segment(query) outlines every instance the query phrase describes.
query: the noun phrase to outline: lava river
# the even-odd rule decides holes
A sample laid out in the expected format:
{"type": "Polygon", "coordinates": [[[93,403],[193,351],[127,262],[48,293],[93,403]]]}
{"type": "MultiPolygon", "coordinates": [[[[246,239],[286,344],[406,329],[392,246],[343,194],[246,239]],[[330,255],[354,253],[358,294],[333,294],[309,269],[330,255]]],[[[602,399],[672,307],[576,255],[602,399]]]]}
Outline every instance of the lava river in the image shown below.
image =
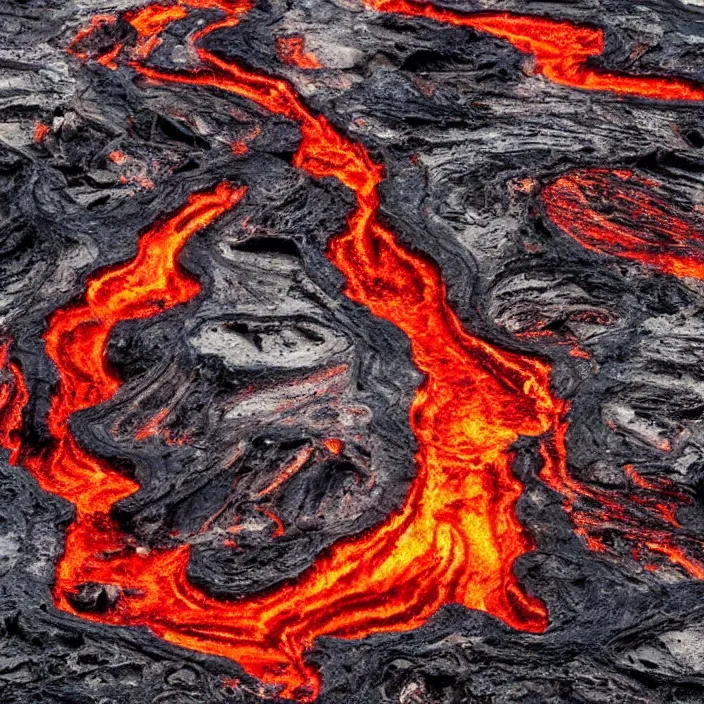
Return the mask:
{"type": "MultiPolygon", "coordinates": [[[[222,183],[207,191],[192,194],[182,208],[141,234],[134,260],[92,274],[81,299],[53,313],[45,333],[46,351],[60,374],[47,419],[53,445],[41,454],[19,444],[21,411],[27,395],[17,365],[5,371],[0,436],[13,461],[27,468],[43,488],[73,503],[76,511],[57,570],[54,597],[57,608],[106,624],[147,627],[158,636],[181,647],[230,658],[280,696],[311,701],[321,688],[317,672],[305,662],[304,653],[320,635],[357,639],[374,633],[410,630],[421,625],[444,604],[456,603],[491,614],[514,628],[540,634],[549,624],[544,603],[524,591],[512,571],[515,560],[534,546],[515,515],[515,504],[523,488],[511,471],[513,443],[521,436],[539,437],[545,462],[541,477],[564,496],[570,513],[579,499],[599,502],[601,514],[576,524],[583,535],[619,508],[618,502],[586,490],[568,477],[564,445],[567,404],[552,393],[548,362],[501,350],[468,333],[448,304],[444,282],[437,266],[423,254],[405,248],[377,217],[382,169],[360,144],[350,141],[324,118],[309,111],[287,82],[250,71],[201,48],[198,41],[217,28],[236,25],[248,4],[231,0],[185,0],[126,12],[123,17],[138,32],[137,46],[90,53],[90,38],[94,29],[115,22],[114,16],[101,16],[73,42],[69,51],[80,58],[96,58],[109,69],[122,64],[155,81],[204,86],[239,95],[299,124],[302,139],[293,164],[315,178],[333,177],[350,189],[357,201],[344,231],[330,238],[326,256],[346,277],[345,295],[402,330],[410,341],[413,361],[424,376],[411,408],[409,421],[417,442],[416,474],[402,507],[366,533],[341,540],[320,556],[299,579],[237,601],[216,600],[188,582],[189,546],[149,551],[136,545],[110,516],[115,503],[139,490],[138,484],[84,449],[72,436],[68,422],[73,413],[109,400],[121,385],[105,364],[109,334],[117,322],[154,316],[199,294],[199,284],[179,269],[177,256],[188,239],[245,198],[245,188],[222,183]],[[165,26],[186,16],[194,8],[219,8],[225,17],[190,36],[191,45],[203,68],[173,73],[148,65],[147,60],[165,26]],[[77,597],[92,585],[103,585],[109,601],[102,611],[77,610],[77,597]]],[[[575,87],[662,98],[703,99],[702,89],[677,79],[621,76],[584,68],[585,59],[602,51],[600,32],[546,19],[499,13],[470,16],[399,0],[375,1],[373,9],[422,16],[495,34],[536,57],[538,70],[551,80],[575,87]]],[[[704,576],[700,568],[673,547],[667,554],[697,577],[704,576]]]]}

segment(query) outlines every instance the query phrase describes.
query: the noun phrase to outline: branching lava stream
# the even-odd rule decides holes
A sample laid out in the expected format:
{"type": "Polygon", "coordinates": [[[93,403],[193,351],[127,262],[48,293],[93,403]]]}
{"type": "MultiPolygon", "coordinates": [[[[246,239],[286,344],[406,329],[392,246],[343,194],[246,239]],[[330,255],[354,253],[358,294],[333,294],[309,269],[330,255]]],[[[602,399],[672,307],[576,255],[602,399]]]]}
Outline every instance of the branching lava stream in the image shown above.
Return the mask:
{"type": "MultiPolygon", "coordinates": [[[[532,549],[532,541],[517,520],[514,508],[522,487],[511,471],[513,443],[521,436],[541,437],[545,465],[543,476],[552,487],[570,496],[564,446],[566,403],[551,393],[548,363],[499,349],[467,333],[447,302],[446,288],[435,263],[403,246],[377,218],[382,168],[371,160],[365,148],[341,135],[324,117],[311,114],[287,82],[251,72],[200,47],[199,40],[220,27],[235,25],[249,6],[244,0],[180,0],[124,13],[139,37],[131,50],[119,44],[93,57],[109,69],[124,64],[151,80],[217,89],[236,94],[299,124],[302,139],[293,164],[315,178],[334,177],[351,190],[357,201],[344,232],[330,238],[327,257],[346,276],[346,295],[402,330],[410,340],[414,364],[425,376],[411,407],[410,424],[417,440],[416,475],[402,508],[365,534],[337,542],[296,581],[232,602],[213,599],[187,581],[189,546],[150,551],[137,547],[109,515],[115,503],[137,491],[140,486],[82,448],[71,435],[68,424],[71,414],[109,400],[121,385],[105,365],[107,339],[116,322],[156,315],[199,294],[199,284],[178,270],[177,258],[187,239],[237,204],[246,191],[223,182],[211,190],[194,194],[176,214],[158,223],[140,237],[134,260],[96,273],[88,281],[84,299],[51,315],[45,336],[46,350],[60,374],[47,421],[54,445],[41,455],[17,444],[20,411],[26,399],[19,370],[14,366],[15,392],[8,381],[3,387],[2,442],[45,489],[75,504],[76,512],[57,571],[54,593],[56,607],[105,624],[146,626],[164,640],[187,648],[232,659],[280,696],[312,701],[320,688],[318,673],[304,662],[304,653],[320,635],[357,639],[373,633],[411,630],[421,625],[444,604],[455,603],[490,613],[515,628],[540,634],[547,626],[547,608],[536,598],[526,594],[512,573],[514,560],[532,549]],[[202,69],[181,72],[166,71],[146,64],[165,26],[186,16],[192,8],[219,8],[226,16],[190,37],[202,69]],[[92,585],[104,585],[110,596],[105,610],[80,608],[80,595],[92,585]]],[[[375,0],[369,4],[376,10],[419,16],[481,30],[511,41],[520,51],[535,55],[538,70],[551,80],[570,86],[662,98],[703,99],[703,90],[678,79],[625,77],[585,68],[584,61],[602,51],[601,33],[562,22],[500,13],[465,15],[403,0],[375,0]]],[[[71,44],[70,52],[86,60],[91,52],[82,47],[96,27],[116,21],[113,16],[101,16],[71,44]]],[[[682,556],[678,563],[701,578],[699,568],[682,556]]]]}

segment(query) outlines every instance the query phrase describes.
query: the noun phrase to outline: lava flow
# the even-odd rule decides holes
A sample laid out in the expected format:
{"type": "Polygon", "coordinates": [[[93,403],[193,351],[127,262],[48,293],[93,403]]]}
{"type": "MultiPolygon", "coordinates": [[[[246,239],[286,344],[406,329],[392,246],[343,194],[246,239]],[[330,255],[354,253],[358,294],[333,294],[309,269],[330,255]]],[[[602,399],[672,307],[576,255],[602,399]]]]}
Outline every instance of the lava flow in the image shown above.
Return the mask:
{"type": "Polygon", "coordinates": [[[658,183],[627,170],[596,168],[575,170],[558,178],[544,189],[542,194],[547,216],[558,226],[587,249],[644,263],[662,272],[676,276],[704,279],[704,237],[701,224],[694,224],[690,215],[669,204],[657,196],[658,183]]]}
{"type": "MultiPolygon", "coordinates": [[[[109,515],[115,503],[138,490],[139,485],[80,447],[67,426],[71,414],[109,400],[120,385],[104,363],[109,333],[118,321],[151,316],[196,296],[198,283],[178,271],[177,257],[186,239],[237,203],[244,191],[223,183],[210,192],[194,194],[177,214],[150,229],[139,241],[137,257],[125,264],[98,272],[89,279],[84,300],[55,312],[45,334],[47,352],[60,375],[47,420],[54,443],[47,454],[20,453],[20,460],[45,488],[76,505],[76,518],[68,530],[65,553],[58,566],[54,594],[56,607],[105,624],[146,626],[166,641],[198,651],[231,658],[280,696],[312,700],[320,689],[317,672],[304,662],[304,653],[320,635],[357,639],[373,633],[403,631],[419,627],[444,604],[457,603],[492,614],[514,628],[541,633],[547,626],[546,606],[524,592],[511,571],[516,558],[532,549],[532,541],[517,520],[514,508],[522,487],[511,472],[512,444],[521,436],[541,437],[546,475],[561,489],[567,476],[563,441],[567,404],[551,394],[548,363],[496,348],[467,333],[448,304],[444,282],[435,263],[403,246],[377,218],[382,171],[362,145],[349,141],[323,117],[312,114],[286,82],[249,71],[198,46],[199,40],[219,27],[235,25],[249,6],[244,0],[184,0],[125,13],[124,17],[139,35],[136,48],[117,46],[99,52],[97,59],[110,68],[124,64],[152,80],[223,89],[297,122],[303,136],[293,164],[315,178],[334,177],[351,190],[357,202],[344,231],[330,239],[326,256],[346,276],[346,295],[402,330],[410,339],[413,361],[425,377],[411,406],[410,424],[418,443],[416,474],[403,506],[365,534],[338,541],[294,582],[232,602],[214,599],[188,582],[189,545],[150,551],[137,547],[109,515]],[[204,68],[191,71],[169,71],[145,65],[165,26],[194,7],[220,8],[226,17],[191,36],[192,47],[204,68]],[[95,608],[89,597],[102,588],[102,608],[95,608]]],[[[523,51],[534,53],[545,76],[564,83],[574,71],[585,88],[607,87],[565,53],[575,41],[581,58],[600,52],[600,40],[593,30],[575,29],[565,23],[503,15],[477,15],[472,26],[508,39],[523,51]]],[[[399,11],[420,7],[428,17],[432,6],[378,4],[380,9],[399,11]]],[[[81,46],[91,35],[83,32],[69,50],[79,58],[88,58],[81,46]]],[[[654,79],[638,79],[640,94],[653,96],[654,79]]],[[[433,10],[436,19],[449,22],[458,14],[433,10]]],[[[14,423],[3,437],[10,448],[16,435],[14,423]]],[[[93,28],[109,26],[113,20],[103,17],[93,28]]]]}
{"type": "Polygon", "coordinates": [[[315,54],[305,51],[305,43],[302,37],[295,36],[291,37],[282,37],[277,39],[276,46],[278,57],[284,63],[296,66],[302,69],[318,69],[322,67],[315,54]]]}
{"type": "Polygon", "coordinates": [[[547,18],[503,12],[464,13],[438,7],[430,3],[407,0],[362,0],[367,6],[377,11],[430,19],[441,23],[470,28],[506,40],[522,53],[532,55],[535,60],[535,71],[555,83],[574,88],[664,100],[700,101],[704,99],[704,87],[693,81],[681,78],[625,74],[591,66],[589,60],[603,53],[604,39],[602,30],[547,18]]]}
{"type": "MultiPolygon", "coordinates": [[[[704,236],[700,224],[693,222],[692,214],[668,203],[656,194],[661,185],[653,180],[624,169],[587,168],[574,170],[550,182],[541,192],[546,214],[552,222],[588,250],[636,261],[662,272],[676,276],[704,279],[704,236]]],[[[675,516],[677,506],[688,503],[689,499],[663,481],[656,485],[646,482],[629,467],[625,471],[635,486],[653,493],[650,497],[601,491],[584,487],[562,472],[560,463],[548,459],[540,478],[567,497],[566,509],[593,549],[604,550],[603,542],[589,533],[602,531],[606,528],[616,529],[633,545],[637,557],[644,551],[664,555],[697,578],[704,579],[704,566],[688,557],[688,552],[702,553],[702,542],[680,530],[676,541],[670,528],[681,528],[675,516]],[[661,522],[661,529],[644,529],[638,515],[644,510],[661,522]],[[577,499],[598,502],[600,509],[590,512],[574,510],[577,499]]],[[[670,448],[666,443],[662,449],[666,451],[670,448]]]]}

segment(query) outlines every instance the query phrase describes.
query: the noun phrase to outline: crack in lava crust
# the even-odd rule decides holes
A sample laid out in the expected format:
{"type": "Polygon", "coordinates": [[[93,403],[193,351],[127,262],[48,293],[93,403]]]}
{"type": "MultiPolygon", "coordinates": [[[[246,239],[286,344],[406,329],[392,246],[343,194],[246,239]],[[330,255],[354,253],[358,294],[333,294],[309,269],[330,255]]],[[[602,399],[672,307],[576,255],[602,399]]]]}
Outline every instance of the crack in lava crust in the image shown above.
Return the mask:
{"type": "MultiPolygon", "coordinates": [[[[47,420],[54,443],[50,451],[40,455],[24,449],[20,459],[43,488],[76,504],[76,517],[68,531],[64,556],[58,564],[54,594],[57,608],[106,624],[146,626],[169,643],[232,659],[281,696],[313,700],[320,690],[318,674],[304,662],[304,653],[320,635],[354,639],[381,632],[405,631],[422,625],[442,604],[455,603],[490,613],[516,629],[538,633],[547,627],[547,608],[536,598],[525,594],[511,571],[516,558],[532,549],[532,541],[517,520],[514,507],[522,488],[511,472],[512,446],[519,436],[541,437],[545,462],[543,474],[554,488],[564,489],[567,476],[564,445],[566,403],[551,394],[548,363],[498,349],[467,333],[447,302],[445,286],[436,264],[403,246],[377,218],[382,171],[363,148],[335,130],[324,117],[311,114],[286,82],[254,73],[196,46],[198,40],[219,27],[235,25],[249,4],[227,0],[187,0],[124,13],[137,32],[138,44],[125,60],[121,44],[95,58],[111,69],[121,60],[151,80],[213,87],[239,95],[300,124],[302,139],[293,164],[316,178],[335,177],[352,191],[357,201],[345,231],[331,238],[326,256],[347,277],[346,296],[400,328],[410,339],[414,363],[425,376],[412,405],[409,422],[418,442],[417,472],[403,507],[367,533],[335,543],[297,581],[231,603],[214,599],[187,582],[188,546],[149,552],[136,547],[109,516],[113,504],[138,490],[139,486],[81,448],[67,429],[70,414],[110,399],[121,383],[106,368],[105,351],[110,332],[117,321],[151,316],[196,296],[200,285],[179,271],[176,258],[187,239],[240,201],[245,190],[222,183],[210,191],[192,195],[180,212],[141,235],[135,260],[91,276],[84,299],[53,314],[44,340],[61,377],[47,420]],[[167,24],[186,15],[186,7],[218,8],[227,16],[193,35],[190,41],[205,69],[170,73],[144,64],[167,24]],[[72,597],[83,585],[110,585],[115,598],[104,613],[76,611],[72,597]]],[[[487,31],[536,56],[538,69],[551,79],[567,85],[665,98],[701,99],[703,92],[675,79],[622,77],[583,69],[584,59],[601,51],[601,33],[560,22],[502,14],[470,16],[397,1],[372,3],[374,9],[418,15],[487,31]]],[[[17,461],[16,429],[23,401],[20,372],[15,367],[16,388],[2,430],[2,438],[17,461]]],[[[91,34],[84,30],[68,50],[81,59],[88,54],[75,48],[91,34]]],[[[113,21],[104,15],[94,27],[113,21]]]]}
{"type": "Polygon", "coordinates": [[[690,215],[662,200],[656,193],[661,184],[625,169],[587,168],[574,170],[558,178],[543,189],[542,197],[547,215],[558,227],[589,250],[640,262],[660,271],[678,277],[704,278],[704,256],[701,223],[694,224],[690,215]]]}

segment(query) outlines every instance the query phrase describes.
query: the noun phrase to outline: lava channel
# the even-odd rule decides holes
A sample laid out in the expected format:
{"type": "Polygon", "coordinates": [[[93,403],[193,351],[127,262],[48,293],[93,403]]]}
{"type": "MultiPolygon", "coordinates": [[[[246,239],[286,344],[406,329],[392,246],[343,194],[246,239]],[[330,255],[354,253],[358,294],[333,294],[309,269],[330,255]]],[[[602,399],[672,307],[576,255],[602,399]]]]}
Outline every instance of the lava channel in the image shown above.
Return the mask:
{"type": "MultiPolygon", "coordinates": [[[[444,604],[456,603],[492,614],[514,628],[538,634],[546,629],[549,617],[543,603],[523,590],[512,571],[515,559],[533,549],[533,542],[517,520],[514,507],[523,487],[511,472],[512,445],[521,435],[539,438],[545,460],[543,475],[564,492],[568,479],[564,446],[566,403],[551,393],[548,363],[497,348],[466,332],[450,307],[439,268],[425,256],[405,248],[377,218],[382,167],[372,161],[363,146],[350,141],[321,116],[310,113],[287,82],[258,74],[200,48],[198,41],[217,28],[235,25],[249,6],[244,0],[186,0],[124,13],[138,35],[138,45],[130,51],[118,44],[94,56],[109,69],[124,64],[151,80],[217,89],[238,95],[300,124],[302,139],[293,164],[315,178],[334,177],[351,190],[357,200],[344,231],[330,239],[326,256],[346,277],[345,295],[401,329],[410,339],[413,361],[425,377],[412,404],[409,421],[418,444],[415,477],[402,507],[366,533],[341,540],[324,553],[296,581],[235,601],[216,600],[188,582],[189,546],[149,551],[138,548],[109,515],[114,504],[140,488],[136,483],[80,447],[67,425],[72,413],[109,400],[121,384],[106,367],[105,352],[110,330],[121,320],[149,317],[196,296],[199,284],[178,270],[177,257],[186,239],[236,204],[245,191],[223,183],[211,191],[192,195],[182,209],[141,236],[135,260],[92,275],[82,301],[59,310],[51,317],[45,336],[47,352],[60,375],[47,420],[53,443],[50,451],[39,454],[22,448],[17,459],[35,476],[41,487],[72,502],[77,509],[57,571],[54,595],[57,608],[103,624],[147,627],[158,636],[179,646],[232,659],[280,696],[312,701],[320,690],[319,674],[304,661],[304,653],[320,635],[357,639],[374,633],[406,631],[420,626],[444,604]],[[190,36],[192,47],[203,68],[175,73],[146,65],[146,60],[164,28],[189,8],[222,9],[226,17],[190,36]],[[90,608],[90,595],[102,588],[102,609],[90,608]]],[[[508,39],[523,52],[534,53],[545,76],[572,86],[567,69],[576,70],[583,88],[619,90],[593,78],[575,59],[600,52],[599,34],[560,22],[502,14],[476,15],[474,27],[508,39]]],[[[620,87],[647,97],[676,97],[667,86],[679,86],[679,97],[699,98],[676,81],[657,85],[648,78],[620,87]]],[[[11,451],[17,435],[17,409],[24,399],[17,368],[5,441],[11,451]]],[[[91,32],[82,32],[69,49],[77,57],[87,59],[91,32]]],[[[109,27],[114,20],[104,16],[89,29],[109,27]]],[[[455,12],[433,18],[450,22],[455,12]]]]}
{"type": "Polygon", "coordinates": [[[468,28],[506,40],[522,53],[533,56],[535,61],[534,72],[559,85],[591,91],[606,91],[622,95],[662,100],[700,101],[704,99],[704,87],[699,83],[684,78],[647,75],[634,75],[591,66],[591,60],[602,54],[604,47],[603,30],[548,18],[505,12],[464,13],[437,6],[427,2],[414,2],[410,0],[361,0],[369,7],[377,11],[413,17],[420,17],[455,26],[468,28]]]}
{"type": "Polygon", "coordinates": [[[542,197],[546,212],[552,222],[588,250],[636,261],[673,276],[704,279],[704,236],[701,223],[694,223],[690,214],[670,204],[657,195],[660,183],[625,169],[587,168],[572,171],[558,178],[543,189],[542,197]]]}

